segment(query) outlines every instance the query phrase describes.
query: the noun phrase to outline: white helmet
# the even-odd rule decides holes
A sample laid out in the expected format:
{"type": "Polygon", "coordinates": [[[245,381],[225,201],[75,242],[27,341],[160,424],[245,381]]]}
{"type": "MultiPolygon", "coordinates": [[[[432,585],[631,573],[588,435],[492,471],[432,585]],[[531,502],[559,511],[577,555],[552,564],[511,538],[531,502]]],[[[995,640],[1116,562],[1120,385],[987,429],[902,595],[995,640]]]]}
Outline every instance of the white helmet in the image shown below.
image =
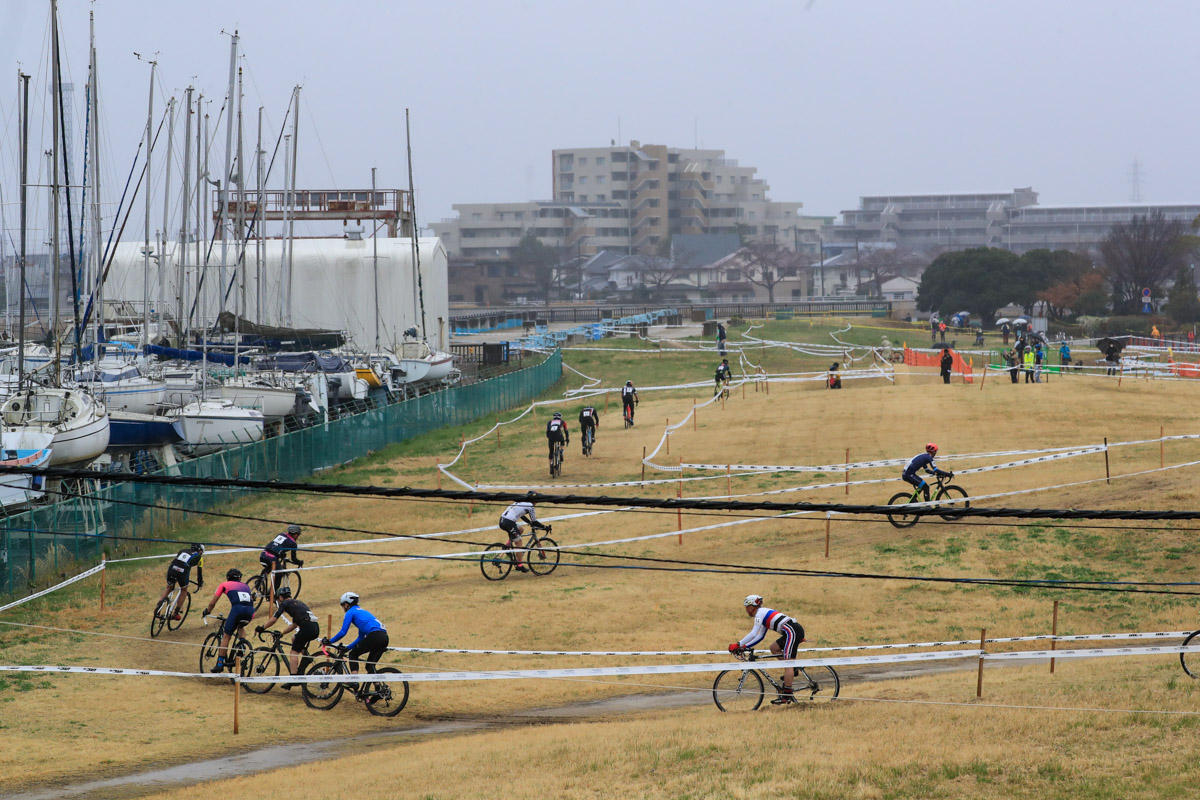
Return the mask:
{"type": "Polygon", "coordinates": [[[350,592],[345,592],[340,599],[340,604],[356,605],[359,601],[359,597],[356,593],[350,592]]]}
{"type": "Polygon", "coordinates": [[[744,607],[761,606],[764,601],[762,596],[754,594],[750,594],[744,600],[744,607]]]}

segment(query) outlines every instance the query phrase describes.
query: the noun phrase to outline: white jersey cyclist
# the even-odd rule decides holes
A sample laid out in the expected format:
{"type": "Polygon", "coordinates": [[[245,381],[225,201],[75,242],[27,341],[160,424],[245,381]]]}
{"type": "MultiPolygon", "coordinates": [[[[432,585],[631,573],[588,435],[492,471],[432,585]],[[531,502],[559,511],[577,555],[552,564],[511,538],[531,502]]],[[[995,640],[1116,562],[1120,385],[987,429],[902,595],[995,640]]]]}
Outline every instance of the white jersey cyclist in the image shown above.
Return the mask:
{"type": "Polygon", "coordinates": [[[535,506],[529,502],[518,502],[509,506],[501,515],[501,520],[507,520],[515,525],[520,523],[527,516],[530,523],[537,521],[535,506]]]}
{"type": "Polygon", "coordinates": [[[754,626],[750,633],[745,636],[737,643],[739,648],[750,648],[755,646],[763,640],[770,630],[781,634],[781,648],[790,658],[794,658],[796,645],[800,644],[797,638],[802,638],[802,629],[797,621],[782,612],[761,606],[754,614],[754,626]]]}

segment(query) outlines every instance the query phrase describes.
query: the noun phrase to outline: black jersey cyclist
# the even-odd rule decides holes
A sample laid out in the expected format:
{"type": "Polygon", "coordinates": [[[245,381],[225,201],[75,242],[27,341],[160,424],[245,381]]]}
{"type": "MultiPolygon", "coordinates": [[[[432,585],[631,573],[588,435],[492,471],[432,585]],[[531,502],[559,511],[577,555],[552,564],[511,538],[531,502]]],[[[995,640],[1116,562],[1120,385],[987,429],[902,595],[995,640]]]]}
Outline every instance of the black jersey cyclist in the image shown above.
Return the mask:
{"type": "Polygon", "coordinates": [[[183,608],[189,593],[190,571],[193,566],[197,569],[197,588],[203,588],[203,545],[199,543],[192,543],[189,548],[179,551],[169,565],[166,573],[167,585],[160,599],[160,603],[166,598],[176,584],[180,587],[181,593],[178,601],[175,605],[176,610],[172,619],[178,620],[182,618],[178,609],[183,608]]]}
{"type": "MultiPolygon", "coordinates": [[[[764,639],[770,630],[780,634],[779,638],[770,645],[770,652],[783,659],[795,659],[798,646],[804,639],[804,630],[799,622],[783,613],[763,606],[763,597],[759,595],[749,595],[744,600],[744,608],[747,614],[754,618],[754,626],[750,633],[737,642],[729,644],[730,653],[739,653],[744,649],[753,647],[764,639]]],[[[777,705],[793,703],[792,685],[795,669],[787,668],[782,677],[784,688],[779,697],[771,702],[777,705]]]]}
{"type": "Polygon", "coordinates": [[[716,393],[719,394],[722,390],[725,382],[731,380],[732,374],[731,369],[728,363],[728,359],[723,359],[721,364],[717,368],[715,372],[714,378],[716,386],[716,393]]]}
{"type": "Polygon", "coordinates": [[[599,413],[597,409],[591,406],[587,406],[581,410],[578,419],[581,430],[581,439],[586,440],[589,428],[594,442],[599,423],[599,413]]]}
{"type": "Polygon", "coordinates": [[[569,431],[563,418],[561,412],[554,412],[552,419],[547,423],[546,430],[546,436],[548,441],[550,461],[553,460],[554,447],[555,443],[561,443],[565,444],[569,443],[569,431]]]}
{"type": "MultiPolygon", "coordinates": [[[[288,586],[281,586],[276,595],[278,606],[273,616],[255,630],[260,633],[270,628],[286,613],[291,623],[280,633],[284,635],[294,630],[296,631],[289,656],[289,670],[292,675],[303,675],[313,658],[307,654],[307,645],[320,636],[319,620],[306,604],[292,597],[292,589],[288,586]]],[[[285,683],[282,688],[291,689],[297,684],[285,683]]]]}
{"type": "Polygon", "coordinates": [[[938,452],[938,445],[934,443],[928,443],[925,447],[925,452],[919,454],[908,461],[902,473],[902,479],[922,491],[925,501],[930,500],[930,493],[928,483],[917,473],[923,469],[926,473],[939,477],[953,477],[953,473],[940,470],[933,461],[938,452]]]}
{"type": "Polygon", "coordinates": [[[636,389],[634,387],[631,380],[628,379],[621,393],[624,416],[633,424],[634,412],[634,407],[639,401],[636,389]]]}
{"type": "Polygon", "coordinates": [[[205,619],[210,613],[222,594],[228,598],[231,605],[229,613],[223,625],[223,637],[216,664],[212,671],[219,674],[226,666],[226,658],[230,639],[240,625],[251,620],[255,611],[251,589],[242,579],[242,572],[235,567],[226,572],[226,580],[220,584],[202,615],[205,619]]]}
{"type": "MultiPolygon", "coordinates": [[[[289,524],[284,533],[276,535],[261,553],[259,558],[262,565],[264,575],[285,568],[289,555],[294,565],[303,566],[303,561],[297,557],[298,547],[297,540],[301,534],[301,526],[294,524],[289,524]]],[[[274,576],[275,589],[279,589],[279,576],[274,576]]]]}

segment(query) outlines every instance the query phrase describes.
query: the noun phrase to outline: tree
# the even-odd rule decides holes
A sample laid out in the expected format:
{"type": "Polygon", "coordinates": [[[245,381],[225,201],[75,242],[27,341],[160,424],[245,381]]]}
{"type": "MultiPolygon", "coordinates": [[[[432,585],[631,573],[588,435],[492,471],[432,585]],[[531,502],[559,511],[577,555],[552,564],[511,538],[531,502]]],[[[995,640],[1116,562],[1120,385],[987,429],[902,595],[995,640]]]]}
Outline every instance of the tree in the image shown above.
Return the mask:
{"type": "Polygon", "coordinates": [[[1149,288],[1154,296],[1159,296],[1164,282],[1187,265],[1189,252],[1195,247],[1195,237],[1188,236],[1189,226],[1182,221],[1166,219],[1160,210],[1148,215],[1135,215],[1129,223],[1119,223],[1113,226],[1099,247],[1102,259],[1112,291],[1113,305],[1115,313],[1134,313],[1140,309],[1142,288],[1149,288]]]}
{"type": "Polygon", "coordinates": [[[520,240],[510,259],[520,272],[532,274],[536,285],[542,294],[546,305],[549,305],[551,292],[555,279],[555,269],[559,260],[555,249],[541,242],[533,232],[529,231],[520,240]]]}
{"type": "Polygon", "coordinates": [[[1200,301],[1193,271],[1190,266],[1181,267],[1176,275],[1174,285],[1169,294],[1169,298],[1164,310],[1174,321],[1181,324],[1193,323],[1200,319],[1200,301]]]}
{"type": "Polygon", "coordinates": [[[774,293],[775,286],[784,280],[797,278],[802,271],[810,265],[805,255],[776,244],[751,244],[742,248],[738,255],[741,265],[740,270],[746,280],[767,290],[769,303],[775,303],[774,293]]]}
{"type": "Polygon", "coordinates": [[[691,270],[685,265],[666,257],[639,255],[631,257],[631,265],[637,276],[638,282],[648,290],[650,297],[658,297],[669,284],[687,276],[691,270]]]}
{"type": "Polygon", "coordinates": [[[966,308],[989,325],[995,317],[997,310],[1013,301],[1015,284],[1022,272],[1018,257],[1009,251],[984,247],[940,254],[924,272],[918,289],[917,306],[920,311],[937,311],[947,315],[966,308]]]}
{"type": "Polygon", "coordinates": [[[1041,300],[1046,303],[1048,315],[1054,318],[1064,318],[1082,294],[1104,287],[1104,277],[1096,268],[1087,254],[1063,250],[1037,249],[1021,255],[1022,276],[1019,296],[1013,299],[1021,304],[1027,313],[1031,312],[1034,302],[1041,300]]]}
{"type": "Polygon", "coordinates": [[[858,261],[858,272],[866,271],[870,276],[869,285],[873,287],[875,297],[882,296],[882,284],[898,277],[914,277],[930,263],[928,257],[910,250],[899,248],[874,248],[861,255],[858,261]]]}

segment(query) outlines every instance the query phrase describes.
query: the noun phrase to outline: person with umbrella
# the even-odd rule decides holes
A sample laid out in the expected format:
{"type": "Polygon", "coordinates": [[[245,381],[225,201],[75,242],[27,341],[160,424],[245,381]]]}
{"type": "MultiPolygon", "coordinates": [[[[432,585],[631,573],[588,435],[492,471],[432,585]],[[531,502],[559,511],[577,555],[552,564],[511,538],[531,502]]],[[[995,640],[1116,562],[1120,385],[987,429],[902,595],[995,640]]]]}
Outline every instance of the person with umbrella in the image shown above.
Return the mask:
{"type": "Polygon", "coordinates": [[[1002,336],[1002,341],[1003,345],[1007,346],[1009,342],[1009,336],[1010,332],[1009,321],[1007,318],[1003,318],[998,322],[1002,325],[1000,329],[1002,336]]]}

